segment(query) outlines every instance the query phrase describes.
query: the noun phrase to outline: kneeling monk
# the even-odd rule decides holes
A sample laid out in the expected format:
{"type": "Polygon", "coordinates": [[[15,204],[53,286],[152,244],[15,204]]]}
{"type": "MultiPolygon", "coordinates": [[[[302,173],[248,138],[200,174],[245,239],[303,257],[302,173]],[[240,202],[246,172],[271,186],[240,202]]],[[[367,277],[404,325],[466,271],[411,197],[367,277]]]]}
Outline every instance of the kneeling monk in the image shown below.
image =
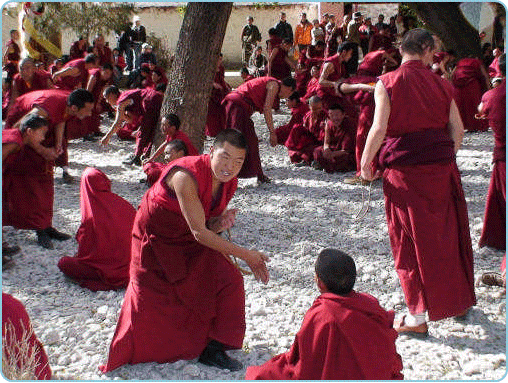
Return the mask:
{"type": "Polygon", "coordinates": [[[240,247],[222,238],[217,234],[233,226],[236,210],[225,210],[236,189],[238,175],[245,159],[247,143],[242,133],[227,128],[219,133],[209,155],[184,157],[172,162],[144,196],[134,221],[131,252],[130,278],[116,330],[111,344],[107,365],[99,367],[105,373],[128,363],[158,362],[163,363],[199,357],[201,363],[231,370],[242,369],[241,363],[229,357],[224,350],[241,348],[245,332],[244,291],[242,275],[226,255],[232,255],[246,261],[257,279],[267,283],[269,276],[265,262],[269,259],[262,253],[240,247]]]}

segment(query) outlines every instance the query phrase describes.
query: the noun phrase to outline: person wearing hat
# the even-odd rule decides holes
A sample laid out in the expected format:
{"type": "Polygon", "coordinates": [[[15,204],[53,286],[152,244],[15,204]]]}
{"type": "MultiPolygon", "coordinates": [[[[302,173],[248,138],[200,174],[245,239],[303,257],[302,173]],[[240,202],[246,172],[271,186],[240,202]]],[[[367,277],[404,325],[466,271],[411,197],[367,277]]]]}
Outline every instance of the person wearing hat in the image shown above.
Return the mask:
{"type": "MultiPolygon", "coordinates": [[[[141,64],[140,59],[140,55],[142,47],[142,44],[146,42],[146,31],[145,27],[141,25],[140,17],[136,15],[133,18],[133,26],[130,31],[130,36],[132,56],[132,60],[133,69],[139,69],[141,64]]],[[[128,62],[129,66],[130,68],[130,64],[128,62]]]]}
{"type": "Polygon", "coordinates": [[[356,278],[356,267],[353,258],[340,250],[332,249],[325,249],[320,252],[315,267],[315,279],[320,295],[306,313],[302,324],[289,351],[274,357],[261,366],[247,367],[245,380],[388,380],[403,379],[401,357],[397,352],[395,342],[398,333],[392,328],[394,312],[385,310],[373,296],[353,290],[356,278]]]}
{"type": "Polygon", "coordinates": [[[355,12],[353,15],[353,19],[348,23],[347,28],[346,41],[356,44],[356,46],[353,50],[353,55],[351,60],[346,64],[347,71],[350,75],[356,73],[358,67],[358,63],[359,57],[358,48],[361,42],[360,39],[360,33],[359,29],[362,24],[362,16],[361,12],[355,12]]]}

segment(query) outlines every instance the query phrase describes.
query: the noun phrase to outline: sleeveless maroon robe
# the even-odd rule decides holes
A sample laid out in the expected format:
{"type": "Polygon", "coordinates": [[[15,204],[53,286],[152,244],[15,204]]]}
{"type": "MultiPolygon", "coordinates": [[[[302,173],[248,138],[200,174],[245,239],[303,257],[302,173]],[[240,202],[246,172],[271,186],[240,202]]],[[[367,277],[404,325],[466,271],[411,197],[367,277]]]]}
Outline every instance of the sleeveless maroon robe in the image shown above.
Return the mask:
{"type": "MultiPolygon", "coordinates": [[[[6,339],[7,344],[11,343],[15,344],[21,341],[21,339],[26,338],[26,333],[32,329],[32,325],[30,319],[26,310],[22,303],[10,295],[2,292],[2,337],[6,339]],[[10,336],[6,336],[6,327],[8,324],[13,326],[14,330],[14,340],[10,336]]],[[[51,380],[52,374],[47,355],[42,344],[33,332],[28,339],[27,346],[35,355],[34,357],[37,363],[34,373],[37,380],[51,380]]],[[[30,353],[28,355],[34,355],[30,353]]]]}
{"type": "Polygon", "coordinates": [[[326,159],[323,154],[324,150],[324,146],[319,146],[314,149],[313,156],[315,161],[319,163],[324,170],[329,173],[340,172],[347,172],[355,169],[355,127],[346,118],[339,127],[334,126],[330,120],[328,120],[325,129],[330,129],[331,133],[331,138],[330,149],[335,151],[340,150],[346,151],[342,155],[331,160],[326,159]]]}
{"type": "Polygon", "coordinates": [[[319,296],[305,315],[302,325],[296,336],[293,344],[288,352],[274,357],[261,366],[252,366],[247,368],[245,379],[250,380],[397,380],[403,379],[401,357],[397,352],[395,342],[398,333],[393,329],[394,312],[384,310],[375,298],[368,294],[353,291],[343,297],[332,293],[324,293],[319,296]]]}
{"type": "Polygon", "coordinates": [[[111,192],[111,182],[103,172],[89,167],[82,174],[80,189],[81,224],[76,235],[76,239],[78,243],[78,253],[73,257],[62,257],[58,263],[60,270],[69,277],[77,281],[80,285],[93,291],[106,290],[114,290],[127,287],[129,278],[130,251],[132,228],[136,211],[132,205],[121,197],[111,192]]]}
{"type": "Polygon", "coordinates": [[[481,100],[482,95],[485,91],[485,80],[480,68],[483,64],[480,59],[472,58],[464,58],[459,60],[452,75],[452,82],[454,89],[454,98],[458,108],[466,131],[485,131],[489,128],[485,120],[480,120],[474,118],[477,113],[477,108],[481,100]]]}
{"type": "Polygon", "coordinates": [[[79,72],[78,76],[69,76],[59,77],[55,82],[55,87],[59,89],[69,90],[73,90],[77,88],[86,88],[87,83],[88,79],[88,71],[85,67],[85,58],[81,58],[70,61],[64,65],[62,69],[69,68],[78,68],[79,72]]]}
{"type": "Polygon", "coordinates": [[[212,201],[211,187],[212,175],[209,155],[178,158],[167,167],[159,180],[145,193],[134,222],[131,254],[130,279],[115,333],[111,345],[107,364],[99,368],[105,373],[128,363],[132,364],[148,362],[167,363],[182,359],[192,359],[198,357],[211,339],[221,342],[231,349],[241,348],[245,331],[245,320],[243,279],[239,271],[220,253],[198,243],[194,238],[180,210],[178,201],[165,182],[166,175],[176,167],[186,169],[195,179],[198,186],[198,193],[207,220],[222,213],[235,192],[237,184],[236,178],[223,185],[216,201],[212,201]]]}
{"type": "Polygon", "coordinates": [[[136,139],[136,143],[135,156],[139,156],[145,153],[149,153],[151,149],[152,143],[162,104],[163,94],[152,89],[149,88],[145,89],[133,89],[122,92],[118,99],[117,104],[129,99],[133,101],[131,105],[126,107],[125,110],[130,112],[139,118],[139,130],[136,139]]]}
{"type": "Polygon", "coordinates": [[[287,77],[291,76],[291,68],[289,64],[285,60],[289,53],[283,49],[280,45],[277,49],[277,52],[271,64],[271,77],[281,80],[285,79],[287,77]]]}
{"type": "Polygon", "coordinates": [[[484,224],[479,244],[480,247],[487,246],[502,250],[506,250],[506,143],[506,79],[502,80],[501,84],[485,93],[482,98],[483,110],[487,117],[490,126],[494,133],[495,141],[495,145],[493,157],[493,169],[487,197],[484,220],[484,224]]]}
{"type": "MultiPolygon", "coordinates": [[[[248,150],[244,164],[238,176],[240,178],[261,177],[263,174],[259,152],[258,138],[256,134],[251,116],[256,111],[262,114],[267,92],[267,84],[271,81],[277,81],[280,90],[280,82],[272,77],[265,76],[251,80],[242,84],[235,90],[231,92],[224,98],[223,103],[225,107],[226,117],[226,128],[236,129],[242,132],[247,140],[248,150]]],[[[279,99],[276,97],[272,106],[273,109],[279,109],[279,99]]]]}
{"type": "Polygon", "coordinates": [[[396,70],[379,77],[390,96],[391,109],[385,141],[405,140],[419,134],[424,139],[414,139],[405,151],[385,145],[381,151],[381,158],[409,158],[409,164],[398,165],[395,161],[382,161],[387,167],[383,175],[386,213],[391,245],[397,271],[409,310],[413,314],[427,311],[430,320],[437,320],[461,314],[476,303],[474,288],[473,257],[466,203],[457,166],[453,157],[453,144],[447,130],[453,90],[448,82],[425,67],[421,61],[408,61],[396,70]],[[437,153],[447,150],[452,154],[436,163],[437,153]],[[439,131],[446,140],[432,145],[432,141],[439,131]]]}
{"type": "MultiPolygon", "coordinates": [[[[54,182],[53,173],[54,162],[47,161],[29,146],[24,146],[15,156],[12,166],[6,169],[3,175],[3,226],[13,226],[20,229],[44,229],[50,227],[52,223],[53,209],[54,182]]],[[[55,126],[60,123],[66,121],[67,117],[65,113],[67,98],[70,92],[62,90],[52,89],[30,92],[18,98],[10,110],[6,122],[6,129],[10,128],[37,104],[49,114],[49,128],[42,145],[48,147],[55,147],[55,126]]]]}
{"type": "Polygon", "coordinates": [[[225,109],[222,103],[223,99],[229,92],[229,86],[225,80],[225,69],[222,64],[215,73],[214,82],[222,86],[222,89],[218,89],[212,86],[212,89],[208,105],[208,109],[205,130],[205,134],[211,137],[215,137],[220,131],[224,129],[225,123],[225,109]]]}

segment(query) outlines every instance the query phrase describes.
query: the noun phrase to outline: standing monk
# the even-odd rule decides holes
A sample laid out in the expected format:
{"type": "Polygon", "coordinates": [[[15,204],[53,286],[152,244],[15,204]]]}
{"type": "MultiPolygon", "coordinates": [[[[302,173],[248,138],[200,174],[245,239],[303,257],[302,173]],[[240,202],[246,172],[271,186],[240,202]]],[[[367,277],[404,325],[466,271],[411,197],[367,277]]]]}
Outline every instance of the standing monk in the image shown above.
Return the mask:
{"type": "Polygon", "coordinates": [[[386,141],[380,155],[380,163],[386,168],[383,175],[387,222],[395,264],[409,310],[395,326],[396,330],[420,336],[427,336],[426,312],[431,321],[465,314],[476,302],[474,290],[473,257],[466,204],[455,157],[463,138],[463,127],[450,84],[428,69],[426,65],[431,64],[434,51],[434,38],[428,31],[421,29],[412,29],[405,34],[401,47],[403,58],[399,69],[381,76],[376,86],[374,123],[369,133],[361,162],[361,176],[368,181],[373,179],[371,163],[386,136],[386,141]]]}
{"type": "Polygon", "coordinates": [[[498,86],[484,94],[478,111],[487,118],[490,128],[494,131],[495,143],[493,158],[494,164],[486,203],[484,224],[479,244],[480,247],[487,246],[502,250],[506,250],[506,135],[506,81],[505,77],[506,69],[506,56],[504,53],[499,59],[499,68],[502,75],[502,81],[498,86]]]}
{"type": "Polygon", "coordinates": [[[107,364],[100,367],[103,372],[111,371],[123,365],[150,362],[167,363],[183,359],[187,360],[199,357],[201,363],[235,371],[242,368],[241,363],[229,357],[224,350],[241,348],[245,331],[244,291],[242,275],[228,256],[232,255],[246,261],[256,278],[267,284],[269,277],[265,262],[269,260],[263,253],[239,247],[217,235],[234,225],[236,210],[225,210],[237,187],[237,176],[245,159],[247,143],[242,134],[235,130],[226,129],[218,134],[209,155],[180,158],[172,162],[165,170],[157,182],[145,193],[134,222],[132,241],[130,280],[111,347],[107,364]]]}
{"type": "Polygon", "coordinates": [[[7,72],[6,83],[10,84],[14,76],[18,71],[18,63],[21,57],[21,51],[18,43],[20,36],[19,30],[10,30],[10,40],[7,41],[6,48],[3,57],[3,70],[7,72]]]}
{"type": "Polygon", "coordinates": [[[64,151],[64,136],[65,122],[74,115],[80,119],[90,115],[93,107],[93,96],[87,91],[79,88],[71,93],[63,90],[51,89],[31,92],[19,97],[12,106],[6,120],[6,128],[17,128],[22,117],[30,113],[36,113],[45,118],[49,121],[49,128],[45,139],[37,150],[25,145],[17,154],[13,166],[5,170],[3,177],[3,225],[9,225],[21,229],[32,229],[36,230],[39,245],[48,249],[52,248],[51,238],[59,240],[65,240],[70,238],[68,234],[61,233],[52,227],[53,209],[54,181],[53,170],[54,162],[64,151]]]}
{"type": "Polygon", "coordinates": [[[150,88],[144,89],[132,89],[121,93],[116,86],[112,85],[104,90],[104,97],[109,104],[116,109],[116,115],[115,120],[109,131],[103,138],[101,142],[102,145],[107,145],[112,135],[118,131],[126,119],[126,112],[131,113],[135,119],[140,118],[139,129],[136,139],[136,149],[134,155],[127,159],[124,164],[141,166],[141,154],[150,154],[153,139],[156,127],[159,117],[163,99],[163,94],[150,88]]]}
{"type": "Polygon", "coordinates": [[[270,145],[273,147],[277,145],[277,136],[275,132],[273,120],[272,109],[279,109],[279,99],[289,97],[295,89],[296,83],[294,79],[289,77],[281,81],[271,77],[261,77],[249,81],[240,85],[237,89],[226,96],[223,102],[226,112],[226,128],[230,128],[240,130],[244,135],[248,144],[248,149],[244,165],[238,177],[244,178],[257,177],[259,182],[270,182],[270,179],[263,174],[259,153],[258,138],[255,131],[253,122],[250,117],[256,111],[263,113],[267,127],[270,133],[270,145]]]}

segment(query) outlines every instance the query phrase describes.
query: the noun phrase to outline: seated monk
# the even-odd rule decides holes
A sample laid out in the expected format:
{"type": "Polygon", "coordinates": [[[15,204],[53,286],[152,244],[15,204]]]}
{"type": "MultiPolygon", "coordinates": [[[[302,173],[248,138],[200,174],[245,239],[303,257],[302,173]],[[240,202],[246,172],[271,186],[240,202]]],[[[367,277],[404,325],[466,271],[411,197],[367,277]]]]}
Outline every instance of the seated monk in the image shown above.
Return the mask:
{"type": "Polygon", "coordinates": [[[169,142],[165,145],[164,152],[164,162],[147,162],[143,164],[143,171],[147,176],[146,180],[139,181],[144,182],[150,187],[157,181],[166,165],[176,159],[189,155],[187,146],[184,141],[178,139],[174,139],[169,142]]]}
{"type": "Polygon", "coordinates": [[[296,125],[291,131],[285,143],[291,162],[306,165],[310,165],[313,158],[313,153],[316,147],[323,145],[325,126],[327,118],[327,114],[323,109],[323,104],[321,100],[318,96],[312,96],[309,100],[310,111],[304,116],[303,125],[296,125]]]}
{"type": "Polygon", "coordinates": [[[89,167],[82,174],[80,192],[81,224],[76,235],[76,239],[78,243],[78,253],[73,257],[63,256],[58,263],[59,269],[67,276],[77,281],[80,285],[93,291],[122,289],[127,286],[129,279],[130,247],[132,227],[136,211],[132,205],[121,197],[111,192],[111,182],[105,174],[99,170],[89,167]]]}
{"type": "Polygon", "coordinates": [[[330,107],[328,112],[329,118],[325,126],[324,141],[323,146],[319,146],[313,151],[315,168],[322,169],[329,173],[340,172],[347,172],[355,169],[355,126],[350,123],[345,117],[344,110],[338,103],[330,107]]]}
{"type": "Polygon", "coordinates": [[[232,129],[225,129],[218,134],[209,155],[184,157],[172,162],[164,171],[156,183],[145,193],[134,222],[132,237],[130,279],[109,353],[108,364],[99,368],[105,373],[123,365],[150,362],[166,363],[197,358],[204,364],[236,371],[242,368],[242,364],[228,356],[225,350],[242,348],[245,331],[245,296],[242,275],[228,256],[232,255],[245,261],[257,279],[267,284],[269,276],[266,264],[268,257],[262,253],[237,246],[219,235],[234,225],[236,210],[225,210],[235,191],[239,173],[246,155],[247,142],[240,132],[232,129]]]}
{"type": "Polygon", "coordinates": [[[42,344],[34,334],[30,319],[26,310],[22,303],[10,295],[2,292],[2,349],[3,353],[2,362],[2,367],[3,377],[10,380],[51,380],[52,374],[47,355],[42,344]]]}
{"type": "Polygon", "coordinates": [[[279,127],[275,129],[275,133],[277,137],[277,143],[283,146],[287,139],[292,129],[298,124],[303,124],[303,119],[305,115],[309,110],[308,102],[302,102],[298,93],[299,92],[295,92],[287,98],[286,103],[287,107],[291,109],[291,118],[288,123],[279,127]]]}
{"type": "Polygon", "coordinates": [[[325,249],[320,252],[315,267],[315,279],[321,295],[317,298],[305,315],[302,326],[296,336],[293,344],[288,352],[274,357],[261,366],[247,367],[245,380],[386,380],[403,379],[401,358],[397,353],[395,343],[397,332],[393,329],[394,311],[386,312],[370,294],[355,292],[353,288],[356,278],[356,267],[353,259],[341,251],[333,249],[325,249]]]}
{"type": "Polygon", "coordinates": [[[317,91],[319,87],[320,67],[318,66],[313,66],[310,71],[311,78],[310,79],[307,85],[305,95],[303,96],[303,100],[306,101],[311,97],[315,95],[317,95],[317,91]]]}

